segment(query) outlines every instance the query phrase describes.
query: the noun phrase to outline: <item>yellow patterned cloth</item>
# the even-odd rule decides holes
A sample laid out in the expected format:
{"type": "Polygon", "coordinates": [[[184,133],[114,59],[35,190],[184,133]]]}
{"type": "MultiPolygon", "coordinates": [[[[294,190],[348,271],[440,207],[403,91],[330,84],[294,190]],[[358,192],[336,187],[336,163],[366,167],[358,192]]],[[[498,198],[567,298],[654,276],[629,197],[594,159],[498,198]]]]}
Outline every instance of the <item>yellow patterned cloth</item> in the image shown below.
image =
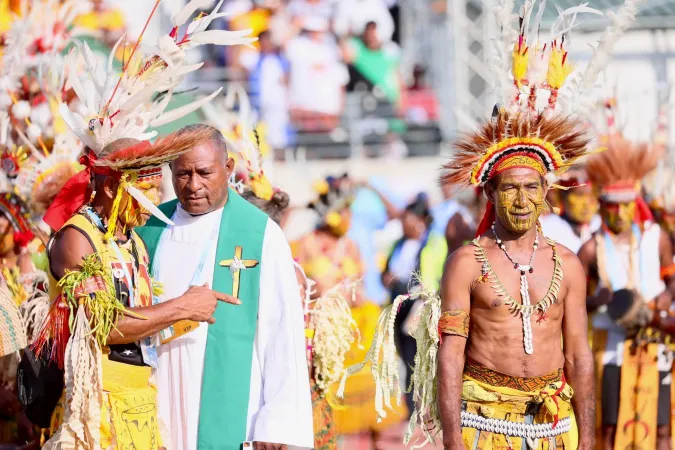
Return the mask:
{"type": "MultiPolygon", "coordinates": [[[[105,354],[102,361],[103,377],[103,394],[100,431],[101,435],[101,449],[125,450],[130,449],[157,450],[162,444],[158,419],[156,401],[156,387],[150,383],[151,368],[146,366],[136,366],[110,361],[105,354]]],[[[52,436],[62,423],[64,415],[64,393],[52,416],[50,431],[52,436]]]]}
{"type": "Polygon", "coordinates": [[[532,424],[554,423],[556,419],[571,418],[572,427],[569,432],[555,437],[538,440],[535,449],[529,449],[525,439],[469,428],[463,428],[462,435],[466,449],[495,450],[563,450],[576,449],[578,445],[578,433],[571,405],[573,390],[564,380],[562,369],[542,377],[528,378],[519,378],[500,373],[474,362],[467,361],[467,367],[463,376],[462,399],[466,404],[466,412],[490,419],[498,419],[522,423],[526,421],[526,412],[530,404],[539,405],[538,412],[534,415],[532,424]]]}

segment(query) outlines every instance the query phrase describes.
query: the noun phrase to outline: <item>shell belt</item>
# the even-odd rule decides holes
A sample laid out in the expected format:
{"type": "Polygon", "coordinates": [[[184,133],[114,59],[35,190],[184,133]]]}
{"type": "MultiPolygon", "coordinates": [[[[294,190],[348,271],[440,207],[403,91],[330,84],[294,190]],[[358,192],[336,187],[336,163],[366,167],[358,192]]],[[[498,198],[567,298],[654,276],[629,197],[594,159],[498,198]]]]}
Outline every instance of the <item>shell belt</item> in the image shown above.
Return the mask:
{"type": "Polygon", "coordinates": [[[561,418],[554,428],[553,423],[528,424],[519,422],[512,422],[505,420],[488,418],[469,412],[461,411],[461,423],[462,427],[472,428],[477,430],[500,434],[512,437],[516,437],[530,439],[536,439],[552,437],[564,434],[570,431],[571,425],[571,417],[561,418]]]}

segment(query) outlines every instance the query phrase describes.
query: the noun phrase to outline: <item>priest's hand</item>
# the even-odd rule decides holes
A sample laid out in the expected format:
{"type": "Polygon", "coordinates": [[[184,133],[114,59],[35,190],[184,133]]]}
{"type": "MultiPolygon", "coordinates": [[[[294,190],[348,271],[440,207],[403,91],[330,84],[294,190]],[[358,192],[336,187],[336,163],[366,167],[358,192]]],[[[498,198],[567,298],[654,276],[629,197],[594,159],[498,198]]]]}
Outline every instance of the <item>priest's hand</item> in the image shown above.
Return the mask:
{"type": "Polygon", "coordinates": [[[252,444],[254,445],[254,450],[287,450],[287,445],[285,444],[280,444],[261,442],[256,441],[252,444]]]}
{"type": "Polygon", "coordinates": [[[206,322],[210,324],[216,323],[213,315],[219,302],[222,302],[237,305],[241,304],[241,301],[230,295],[218,292],[211,289],[206,284],[202,286],[191,286],[181,298],[181,308],[185,310],[188,314],[188,320],[199,322],[206,322]]]}

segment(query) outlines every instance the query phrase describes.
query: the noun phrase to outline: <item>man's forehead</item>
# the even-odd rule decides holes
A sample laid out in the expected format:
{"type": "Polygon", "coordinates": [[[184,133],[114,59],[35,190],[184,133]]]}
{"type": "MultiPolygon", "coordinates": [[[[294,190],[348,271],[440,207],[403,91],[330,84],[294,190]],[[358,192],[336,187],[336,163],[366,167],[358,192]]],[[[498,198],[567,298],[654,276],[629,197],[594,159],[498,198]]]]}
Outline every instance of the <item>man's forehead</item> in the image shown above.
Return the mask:
{"type": "Polygon", "coordinates": [[[174,165],[182,167],[187,166],[191,167],[202,168],[222,164],[227,157],[227,152],[223,149],[221,149],[209,142],[209,143],[200,144],[180,156],[175,160],[174,165]]]}
{"type": "Polygon", "coordinates": [[[499,184],[507,183],[522,184],[535,182],[540,183],[542,179],[540,174],[536,170],[523,167],[518,167],[505,170],[498,175],[498,180],[499,184]]]}

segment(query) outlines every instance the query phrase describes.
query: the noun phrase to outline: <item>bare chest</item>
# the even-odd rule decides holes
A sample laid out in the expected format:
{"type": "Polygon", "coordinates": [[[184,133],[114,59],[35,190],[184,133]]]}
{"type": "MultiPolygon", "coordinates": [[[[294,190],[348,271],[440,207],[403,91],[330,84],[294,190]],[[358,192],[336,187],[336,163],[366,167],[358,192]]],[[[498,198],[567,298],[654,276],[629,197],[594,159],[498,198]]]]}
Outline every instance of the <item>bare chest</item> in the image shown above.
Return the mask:
{"type": "Polygon", "coordinates": [[[514,315],[522,319],[522,331],[527,354],[532,341],[532,325],[554,324],[561,322],[563,310],[561,304],[562,264],[552,247],[547,247],[534,255],[531,259],[531,267],[515,266],[521,261],[530,266],[527,256],[514,254],[511,261],[500,248],[476,248],[476,259],[481,265],[481,275],[472,292],[472,318],[485,320],[494,325],[499,323],[517,326],[513,321],[514,315]]]}

